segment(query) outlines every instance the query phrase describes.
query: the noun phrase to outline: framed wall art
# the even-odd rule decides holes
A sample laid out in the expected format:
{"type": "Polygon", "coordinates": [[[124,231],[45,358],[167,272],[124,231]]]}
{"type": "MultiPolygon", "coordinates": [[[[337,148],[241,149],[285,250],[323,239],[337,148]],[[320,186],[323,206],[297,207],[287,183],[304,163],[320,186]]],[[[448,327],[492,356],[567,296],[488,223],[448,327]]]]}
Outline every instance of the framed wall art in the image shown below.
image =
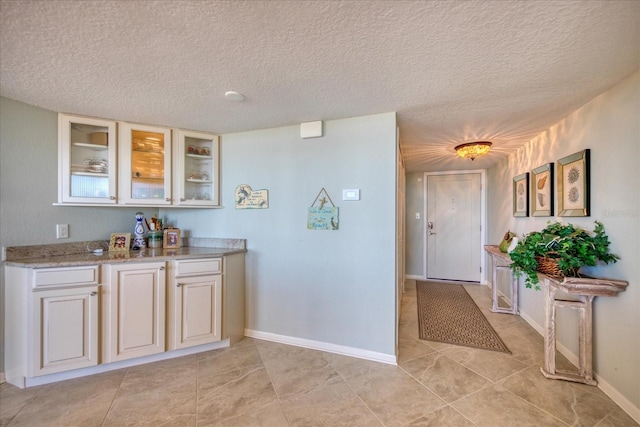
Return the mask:
{"type": "Polygon", "coordinates": [[[558,216],[575,217],[582,217],[590,215],[590,150],[586,149],[569,156],[559,159],[557,163],[558,216]]]}
{"type": "Polygon", "coordinates": [[[529,173],[524,173],[513,178],[513,217],[527,217],[529,214],[529,173]]]}
{"type": "Polygon", "coordinates": [[[110,238],[109,251],[129,251],[130,245],[131,233],[112,233],[110,238]]]}
{"type": "Polygon", "coordinates": [[[531,216],[553,216],[554,212],[554,163],[547,164],[533,169],[531,173],[531,199],[530,203],[531,211],[531,216]]]}
{"type": "Polygon", "coordinates": [[[163,248],[168,249],[176,249],[180,247],[180,229],[176,228],[169,228],[164,230],[163,241],[163,248]]]}

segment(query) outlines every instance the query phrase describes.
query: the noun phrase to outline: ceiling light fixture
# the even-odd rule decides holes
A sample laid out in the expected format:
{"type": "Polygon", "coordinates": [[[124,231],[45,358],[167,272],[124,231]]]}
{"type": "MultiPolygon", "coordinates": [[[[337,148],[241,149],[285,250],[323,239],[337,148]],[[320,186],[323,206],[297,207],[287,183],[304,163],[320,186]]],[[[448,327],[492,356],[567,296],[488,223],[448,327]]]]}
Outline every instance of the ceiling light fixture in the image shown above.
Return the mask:
{"type": "Polygon", "coordinates": [[[241,93],[234,91],[228,91],[225,93],[225,97],[229,100],[239,102],[244,100],[246,98],[241,93]]]}
{"type": "Polygon", "coordinates": [[[462,158],[470,158],[472,161],[476,158],[487,154],[490,150],[492,143],[488,141],[475,141],[477,142],[472,142],[461,144],[455,147],[456,154],[462,158]]]}

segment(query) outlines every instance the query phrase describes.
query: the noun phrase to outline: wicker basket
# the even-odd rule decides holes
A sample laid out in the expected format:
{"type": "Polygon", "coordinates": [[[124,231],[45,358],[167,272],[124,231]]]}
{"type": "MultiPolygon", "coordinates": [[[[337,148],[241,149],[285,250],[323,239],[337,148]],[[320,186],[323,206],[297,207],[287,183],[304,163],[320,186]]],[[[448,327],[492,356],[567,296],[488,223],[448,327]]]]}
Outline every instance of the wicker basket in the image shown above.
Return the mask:
{"type": "Polygon", "coordinates": [[[564,277],[563,272],[559,269],[557,261],[555,259],[551,258],[536,256],[536,260],[538,265],[536,270],[541,273],[549,276],[556,277],[564,277]]]}

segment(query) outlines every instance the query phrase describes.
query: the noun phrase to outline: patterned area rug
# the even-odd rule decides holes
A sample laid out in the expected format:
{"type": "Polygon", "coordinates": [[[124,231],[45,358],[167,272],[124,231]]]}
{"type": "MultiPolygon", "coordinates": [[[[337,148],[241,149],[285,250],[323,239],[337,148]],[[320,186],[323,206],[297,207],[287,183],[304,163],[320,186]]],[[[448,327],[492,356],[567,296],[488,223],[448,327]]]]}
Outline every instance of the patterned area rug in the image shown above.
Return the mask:
{"type": "Polygon", "coordinates": [[[447,343],[510,353],[508,349],[462,285],[416,281],[417,293],[418,317],[420,339],[447,343]]]}

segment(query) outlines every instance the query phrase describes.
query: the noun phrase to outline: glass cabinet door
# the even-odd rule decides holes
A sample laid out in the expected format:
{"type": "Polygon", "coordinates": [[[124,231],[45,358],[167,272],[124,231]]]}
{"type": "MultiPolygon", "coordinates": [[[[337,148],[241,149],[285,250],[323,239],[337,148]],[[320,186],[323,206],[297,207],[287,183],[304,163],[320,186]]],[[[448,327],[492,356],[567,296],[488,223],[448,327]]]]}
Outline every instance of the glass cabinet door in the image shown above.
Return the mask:
{"type": "Polygon", "coordinates": [[[176,194],[174,204],[184,206],[219,206],[219,141],[217,135],[192,131],[179,130],[174,133],[175,140],[174,145],[175,149],[174,162],[175,169],[174,180],[174,190],[176,194]]]}
{"type": "Polygon", "coordinates": [[[101,119],[59,114],[59,203],[100,204],[117,204],[116,183],[116,122],[101,119]]]}
{"type": "Polygon", "coordinates": [[[171,204],[171,132],[168,128],[122,123],[120,127],[120,190],[122,203],[128,204],[151,205],[166,205],[171,204]]]}

